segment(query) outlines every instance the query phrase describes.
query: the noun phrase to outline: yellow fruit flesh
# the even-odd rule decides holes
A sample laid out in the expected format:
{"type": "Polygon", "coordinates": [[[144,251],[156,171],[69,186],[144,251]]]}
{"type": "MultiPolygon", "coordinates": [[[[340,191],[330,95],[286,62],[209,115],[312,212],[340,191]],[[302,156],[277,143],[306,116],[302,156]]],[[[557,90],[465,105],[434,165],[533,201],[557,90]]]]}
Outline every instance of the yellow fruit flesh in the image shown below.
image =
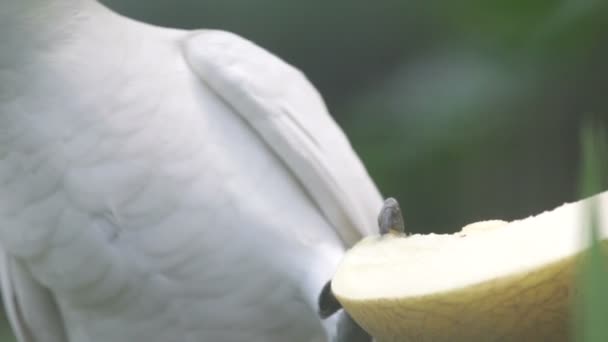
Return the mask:
{"type": "MultiPolygon", "coordinates": [[[[347,253],[332,281],[332,290],[345,309],[364,328],[380,341],[567,341],[570,337],[570,314],[575,293],[575,270],[584,247],[583,203],[579,202],[527,219],[510,223],[490,222],[465,227],[462,232],[451,235],[436,235],[401,237],[390,236],[368,237],[347,253]]],[[[600,211],[606,212],[607,195],[600,195],[600,211]]],[[[602,224],[602,238],[606,237],[608,229],[602,224]]]]}
{"type": "Polygon", "coordinates": [[[380,341],[567,341],[569,337],[569,309],[573,296],[573,267],[574,257],[530,272],[492,280],[461,289],[418,297],[365,300],[354,300],[338,295],[339,301],[357,322],[380,341]]]}

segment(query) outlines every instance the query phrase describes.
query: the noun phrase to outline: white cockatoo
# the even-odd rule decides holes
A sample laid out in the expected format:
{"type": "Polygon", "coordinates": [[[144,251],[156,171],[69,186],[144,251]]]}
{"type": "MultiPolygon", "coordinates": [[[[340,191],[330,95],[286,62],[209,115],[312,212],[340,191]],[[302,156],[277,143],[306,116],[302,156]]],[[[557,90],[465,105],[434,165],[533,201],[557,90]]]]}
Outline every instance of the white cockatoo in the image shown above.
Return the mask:
{"type": "Polygon", "coordinates": [[[0,230],[2,295],[9,318],[19,342],[269,342],[330,341],[336,333],[337,319],[321,320],[317,314],[317,298],[348,246],[377,229],[375,218],[382,205],[381,196],[342,132],[331,118],[320,96],[301,72],[254,44],[231,33],[211,30],[187,31],[157,27],[122,17],[93,0],[0,0],[0,230]]]}

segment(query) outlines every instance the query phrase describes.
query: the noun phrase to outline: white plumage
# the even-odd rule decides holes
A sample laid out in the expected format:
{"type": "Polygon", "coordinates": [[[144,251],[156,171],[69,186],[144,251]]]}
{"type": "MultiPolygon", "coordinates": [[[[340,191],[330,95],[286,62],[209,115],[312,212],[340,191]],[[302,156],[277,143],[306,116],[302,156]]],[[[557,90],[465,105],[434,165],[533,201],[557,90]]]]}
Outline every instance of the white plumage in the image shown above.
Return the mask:
{"type": "Polygon", "coordinates": [[[2,292],[11,323],[20,342],[123,342],[198,341],[225,342],[258,341],[268,342],[327,341],[335,332],[335,318],[322,323],[315,312],[318,291],[330,277],[345,248],[375,228],[375,217],[382,204],[379,194],[342,132],[330,117],[318,93],[300,72],[247,40],[226,32],[206,30],[188,32],[151,26],[119,16],[91,0],[0,0],[0,228],[2,292]]]}

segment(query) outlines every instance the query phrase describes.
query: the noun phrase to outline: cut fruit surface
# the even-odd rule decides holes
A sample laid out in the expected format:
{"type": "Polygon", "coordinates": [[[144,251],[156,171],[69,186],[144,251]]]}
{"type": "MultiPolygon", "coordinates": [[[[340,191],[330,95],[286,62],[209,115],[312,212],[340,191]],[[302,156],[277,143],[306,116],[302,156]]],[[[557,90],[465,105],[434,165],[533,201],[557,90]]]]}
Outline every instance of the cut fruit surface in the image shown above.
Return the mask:
{"type": "MultiPolygon", "coordinates": [[[[503,221],[485,221],[466,226],[460,232],[449,235],[434,234],[402,236],[391,234],[367,237],[346,253],[332,281],[332,290],[347,312],[364,328],[380,341],[567,341],[570,337],[570,313],[574,299],[576,266],[587,244],[587,200],[564,205],[552,211],[528,218],[507,223],[503,221]]],[[[608,211],[608,192],[592,198],[597,200],[600,214],[608,211]]],[[[600,236],[604,245],[608,236],[608,228],[604,220],[600,220],[600,236]]]]}

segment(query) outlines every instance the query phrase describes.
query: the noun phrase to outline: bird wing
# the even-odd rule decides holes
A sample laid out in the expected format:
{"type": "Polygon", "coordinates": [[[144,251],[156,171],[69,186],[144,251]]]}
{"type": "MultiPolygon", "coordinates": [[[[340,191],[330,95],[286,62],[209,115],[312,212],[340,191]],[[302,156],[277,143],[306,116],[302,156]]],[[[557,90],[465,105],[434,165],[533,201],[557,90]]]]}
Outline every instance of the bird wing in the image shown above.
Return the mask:
{"type": "Polygon", "coordinates": [[[41,286],[18,261],[8,255],[0,248],[0,283],[4,305],[8,318],[18,342],[65,342],[67,339],[56,303],[48,289],[41,286]]]}
{"type": "Polygon", "coordinates": [[[186,60],[199,77],[247,122],[292,172],[346,244],[350,246],[362,237],[377,231],[375,219],[382,205],[380,194],[346,137],[331,117],[319,93],[301,72],[272,54],[249,41],[228,32],[212,30],[195,31],[184,40],[183,49],[186,60]]]}

